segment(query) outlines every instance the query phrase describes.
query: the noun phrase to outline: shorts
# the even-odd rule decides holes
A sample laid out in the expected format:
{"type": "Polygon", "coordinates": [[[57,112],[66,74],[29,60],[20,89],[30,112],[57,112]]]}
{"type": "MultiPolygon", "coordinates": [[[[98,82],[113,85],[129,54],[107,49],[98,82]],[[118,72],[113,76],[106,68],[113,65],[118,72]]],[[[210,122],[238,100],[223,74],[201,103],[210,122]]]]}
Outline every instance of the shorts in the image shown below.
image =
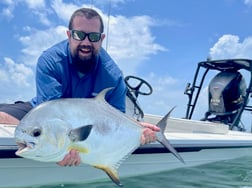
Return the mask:
{"type": "Polygon", "coordinates": [[[33,108],[30,102],[29,102],[18,101],[13,104],[0,104],[0,111],[3,112],[4,112],[14,117],[19,120],[20,120],[33,108]]]}

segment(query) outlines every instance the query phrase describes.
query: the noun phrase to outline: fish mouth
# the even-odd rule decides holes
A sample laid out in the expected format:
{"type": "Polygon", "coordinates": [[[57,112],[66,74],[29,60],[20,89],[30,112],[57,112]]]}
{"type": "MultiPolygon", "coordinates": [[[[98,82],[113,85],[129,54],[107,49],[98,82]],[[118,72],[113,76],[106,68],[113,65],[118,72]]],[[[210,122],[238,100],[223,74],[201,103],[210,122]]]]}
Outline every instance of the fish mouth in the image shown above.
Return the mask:
{"type": "Polygon", "coordinates": [[[18,144],[18,149],[15,154],[19,156],[20,156],[24,155],[22,154],[30,150],[34,149],[35,145],[35,143],[33,142],[28,142],[22,141],[24,142],[16,142],[17,146],[18,144]]]}

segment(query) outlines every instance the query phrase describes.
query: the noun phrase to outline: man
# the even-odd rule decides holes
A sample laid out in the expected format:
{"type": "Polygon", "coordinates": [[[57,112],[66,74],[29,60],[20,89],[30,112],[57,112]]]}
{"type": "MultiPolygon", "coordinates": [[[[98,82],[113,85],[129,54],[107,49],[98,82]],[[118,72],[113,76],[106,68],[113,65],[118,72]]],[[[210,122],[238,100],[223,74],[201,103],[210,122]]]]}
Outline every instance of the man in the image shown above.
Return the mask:
{"type": "MultiPolygon", "coordinates": [[[[36,84],[37,92],[35,97],[30,102],[18,102],[14,104],[4,105],[0,105],[0,123],[17,124],[28,111],[34,107],[46,101],[61,98],[88,98],[96,96],[102,90],[109,87],[113,87],[113,90],[106,95],[106,99],[109,103],[120,111],[125,112],[125,106],[126,88],[122,74],[120,70],[108,54],[101,46],[105,36],[103,33],[104,27],[102,19],[100,15],[95,10],[87,8],[81,8],[74,12],[70,19],[69,26],[67,33],[68,40],[65,40],[48,49],[39,57],[36,72],[36,84]]],[[[80,158],[77,150],[71,150],[62,161],[58,162],[59,165],[64,166],[80,165],[80,158]]],[[[155,131],[159,131],[158,127],[144,123],[145,129],[141,139],[142,144],[143,144],[156,140],[155,131]]]]}

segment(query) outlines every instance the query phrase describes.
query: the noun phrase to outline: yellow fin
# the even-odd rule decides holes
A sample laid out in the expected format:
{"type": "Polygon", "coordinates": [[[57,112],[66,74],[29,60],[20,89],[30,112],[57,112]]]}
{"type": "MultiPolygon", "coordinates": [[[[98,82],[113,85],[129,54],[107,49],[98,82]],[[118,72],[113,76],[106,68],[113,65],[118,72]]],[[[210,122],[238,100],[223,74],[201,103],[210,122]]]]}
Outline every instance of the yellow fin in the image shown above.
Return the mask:
{"type": "Polygon", "coordinates": [[[71,146],[67,149],[69,150],[73,149],[79,151],[81,153],[88,153],[89,152],[88,149],[80,146],[74,145],[71,146]]]}
{"type": "Polygon", "coordinates": [[[97,165],[94,166],[94,167],[102,170],[106,172],[106,173],[114,183],[121,187],[123,187],[123,186],[120,181],[119,178],[118,174],[116,169],[105,166],[97,165]]]}

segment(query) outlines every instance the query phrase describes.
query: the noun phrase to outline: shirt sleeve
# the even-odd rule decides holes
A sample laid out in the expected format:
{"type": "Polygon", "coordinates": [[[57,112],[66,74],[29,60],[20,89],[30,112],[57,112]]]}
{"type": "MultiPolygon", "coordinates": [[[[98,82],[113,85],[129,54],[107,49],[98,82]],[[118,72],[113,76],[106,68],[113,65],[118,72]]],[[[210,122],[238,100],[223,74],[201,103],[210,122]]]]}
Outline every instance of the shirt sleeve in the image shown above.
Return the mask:
{"type": "Polygon", "coordinates": [[[54,99],[61,98],[62,94],[62,85],[60,82],[59,78],[57,77],[57,73],[56,69],[57,63],[54,62],[48,58],[47,58],[42,55],[38,60],[36,71],[36,95],[37,96],[32,99],[32,105],[35,106],[43,102],[54,99]]]}

